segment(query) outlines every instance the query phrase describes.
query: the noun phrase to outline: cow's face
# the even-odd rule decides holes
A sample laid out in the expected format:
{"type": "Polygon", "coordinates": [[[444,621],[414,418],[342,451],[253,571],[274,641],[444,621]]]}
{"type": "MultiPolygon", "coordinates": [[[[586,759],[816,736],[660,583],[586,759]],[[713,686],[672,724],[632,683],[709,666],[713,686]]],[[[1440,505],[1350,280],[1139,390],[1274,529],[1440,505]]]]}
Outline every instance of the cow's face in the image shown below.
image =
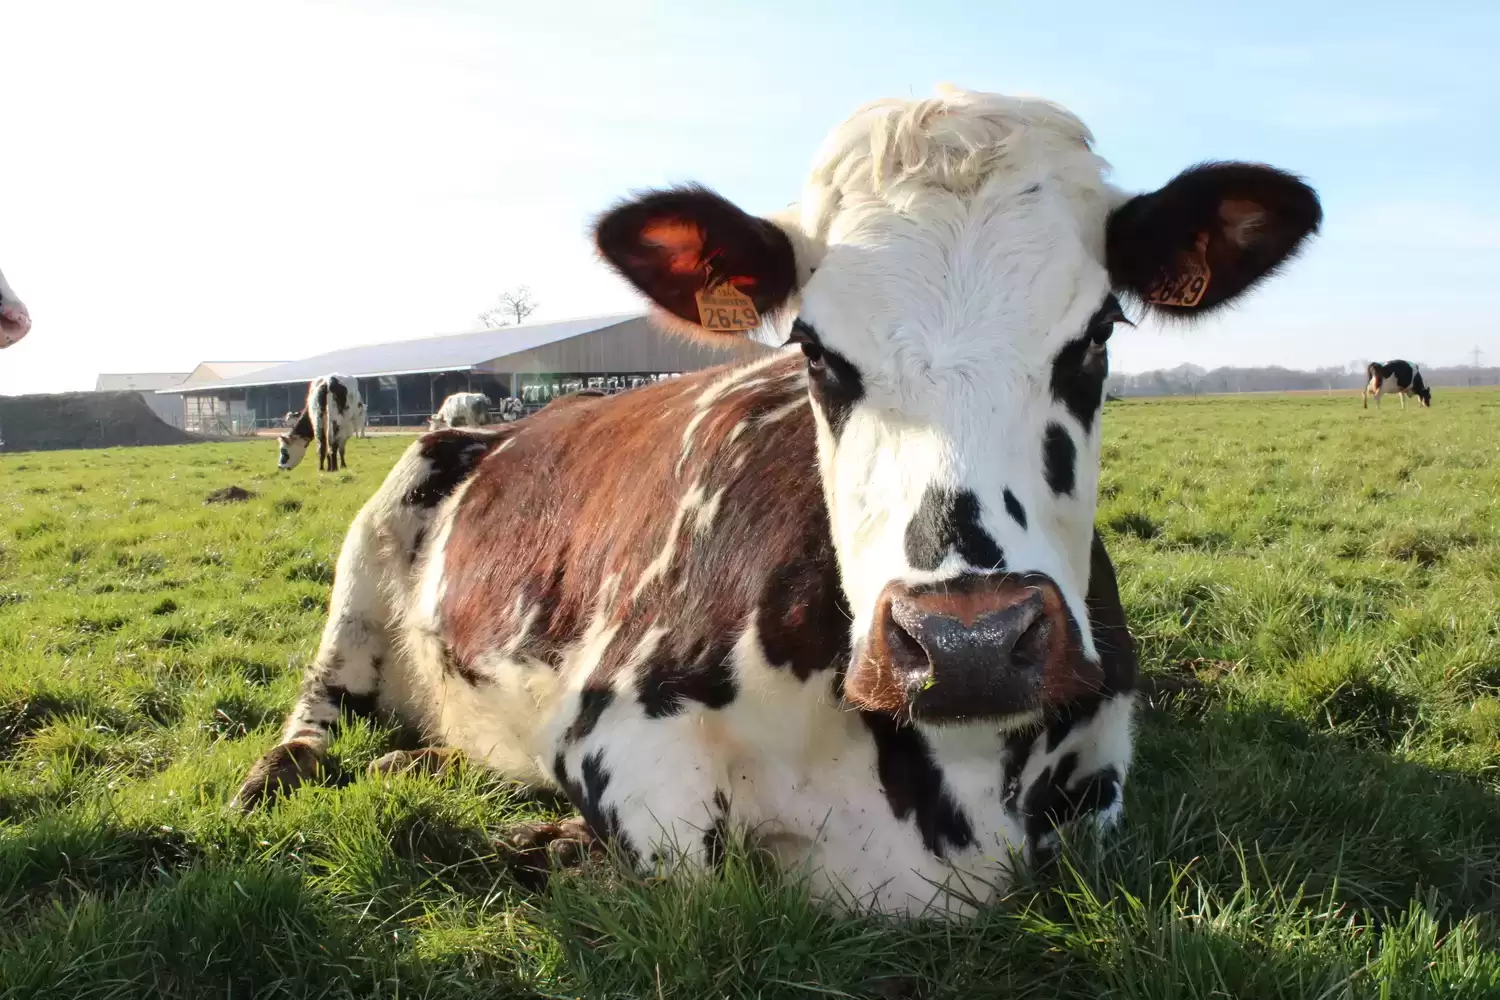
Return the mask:
{"type": "Polygon", "coordinates": [[[278,468],[283,471],[289,471],[297,466],[302,459],[310,443],[308,439],[297,436],[284,434],[278,436],[279,451],[278,468]]]}
{"type": "Polygon", "coordinates": [[[910,713],[931,723],[978,717],[1021,723],[1047,705],[1081,697],[1103,680],[1085,612],[1108,338],[1123,317],[1121,297],[1174,317],[1199,315],[1230,301],[1290,256],[1321,220],[1316,195],[1299,180],[1266,167],[1223,163],[1189,170],[1157,192],[1128,199],[1107,185],[1087,131],[1071,114],[1044,102],[954,92],[934,102],[885,101],[865,108],[832,134],[797,208],[772,221],[748,215],[716,195],[697,187],[654,193],[617,207],[598,222],[597,241],[604,256],[687,332],[709,335],[745,316],[768,316],[803,353],[819,437],[820,470],[843,584],[853,613],[854,657],[844,681],[847,698],[866,708],[910,713]]]}

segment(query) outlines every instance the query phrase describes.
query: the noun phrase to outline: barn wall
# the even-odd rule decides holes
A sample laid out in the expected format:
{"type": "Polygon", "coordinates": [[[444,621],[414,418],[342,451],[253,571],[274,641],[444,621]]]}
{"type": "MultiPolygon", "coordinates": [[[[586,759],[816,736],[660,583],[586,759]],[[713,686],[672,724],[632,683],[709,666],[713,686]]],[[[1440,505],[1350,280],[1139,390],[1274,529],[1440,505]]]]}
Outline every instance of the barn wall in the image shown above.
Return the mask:
{"type": "Polygon", "coordinates": [[[609,374],[693,371],[732,361],[758,356],[771,348],[740,338],[725,338],[725,345],[719,349],[661,332],[644,318],[627,321],[604,329],[495,359],[480,367],[497,372],[522,373],[576,373],[609,374]]]}

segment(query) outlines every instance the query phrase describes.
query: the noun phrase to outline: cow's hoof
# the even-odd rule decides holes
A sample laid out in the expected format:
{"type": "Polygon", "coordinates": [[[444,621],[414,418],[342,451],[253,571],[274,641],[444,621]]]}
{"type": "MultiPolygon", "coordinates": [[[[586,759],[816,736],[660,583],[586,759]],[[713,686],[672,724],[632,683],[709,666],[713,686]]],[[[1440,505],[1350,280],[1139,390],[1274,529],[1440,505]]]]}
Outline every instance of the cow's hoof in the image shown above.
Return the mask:
{"type": "Polygon", "coordinates": [[[325,754],[321,747],[311,740],[297,739],[279,745],[263,756],[251,769],[244,783],[231,801],[231,807],[247,813],[260,805],[296,788],[307,778],[319,773],[324,768],[325,754]]]}
{"type": "Polygon", "coordinates": [[[457,765],[462,756],[461,751],[448,748],[425,748],[414,751],[398,750],[386,754],[371,763],[367,771],[370,777],[384,777],[401,774],[435,775],[445,773],[457,765]]]}
{"type": "Polygon", "coordinates": [[[529,889],[539,889],[544,886],[553,868],[578,867],[591,858],[598,859],[604,857],[604,844],[595,837],[581,817],[571,817],[558,822],[537,822],[516,825],[503,831],[497,841],[497,847],[517,882],[529,889]]]}

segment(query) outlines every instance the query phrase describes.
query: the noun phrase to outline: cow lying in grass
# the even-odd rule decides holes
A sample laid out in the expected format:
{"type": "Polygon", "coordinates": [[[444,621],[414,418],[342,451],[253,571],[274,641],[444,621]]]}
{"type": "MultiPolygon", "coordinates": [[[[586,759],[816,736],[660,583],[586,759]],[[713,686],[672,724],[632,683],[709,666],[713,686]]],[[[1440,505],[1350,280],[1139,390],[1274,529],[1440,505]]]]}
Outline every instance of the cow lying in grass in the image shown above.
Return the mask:
{"type": "MultiPolygon", "coordinates": [[[[388,710],[447,747],[528,785],[562,788],[580,818],[525,828],[507,842],[516,847],[607,839],[634,865],[711,866],[727,831],[745,832],[788,866],[805,866],[821,895],[894,913],[966,914],[1009,884],[1013,854],[1052,848],[1062,823],[1115,823],[1131,758],[1135,660],[1110,561],[1094,527],[1107,345],[1125,296],[1164,317],[1193,318],[1231,301],[1287,260],[1321,221],[1316,194],[1296,178],[1261,165],[1215,164],[1190,169],[1156,192],[1130,197],[1108,186],[1084,125],[1050,102],[950,91],[935,99],[870,104],[832,133],[794,211],[761,219],[698,187],[648,193],[616,207],[596,225],[601,254],[688,335],[726,338],[767,320],[795,349],[604,398],[573,397],[503,429],[429,433],[411,447],[351,526],[339,560],[327,627],[279,745],[257,764],[236,798],[246,808],[316,769],[341,710],[388,710]]],[[[413,761],[397,753],[381,769],[413,761]]]]}

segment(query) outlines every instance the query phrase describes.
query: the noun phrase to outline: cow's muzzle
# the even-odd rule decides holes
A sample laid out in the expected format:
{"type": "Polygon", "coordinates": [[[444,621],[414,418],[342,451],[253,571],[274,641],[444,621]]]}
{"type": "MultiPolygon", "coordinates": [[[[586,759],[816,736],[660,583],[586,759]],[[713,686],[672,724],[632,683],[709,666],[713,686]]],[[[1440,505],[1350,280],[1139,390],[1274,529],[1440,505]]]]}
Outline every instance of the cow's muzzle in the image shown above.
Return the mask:
{"type": "Polygon", "coordinates": [[[858,646],[853,664],[845,677],[845,698],[863,709],[909,715],[930,722],[1004,718],[1071,701],[1102,686],[1104,678],[1100,665],[1084,656],[1079,630],[1054,580],[1041,574],[970,575],[931,585],[888,584],[880,594],[870,632],[858,646]]]}

